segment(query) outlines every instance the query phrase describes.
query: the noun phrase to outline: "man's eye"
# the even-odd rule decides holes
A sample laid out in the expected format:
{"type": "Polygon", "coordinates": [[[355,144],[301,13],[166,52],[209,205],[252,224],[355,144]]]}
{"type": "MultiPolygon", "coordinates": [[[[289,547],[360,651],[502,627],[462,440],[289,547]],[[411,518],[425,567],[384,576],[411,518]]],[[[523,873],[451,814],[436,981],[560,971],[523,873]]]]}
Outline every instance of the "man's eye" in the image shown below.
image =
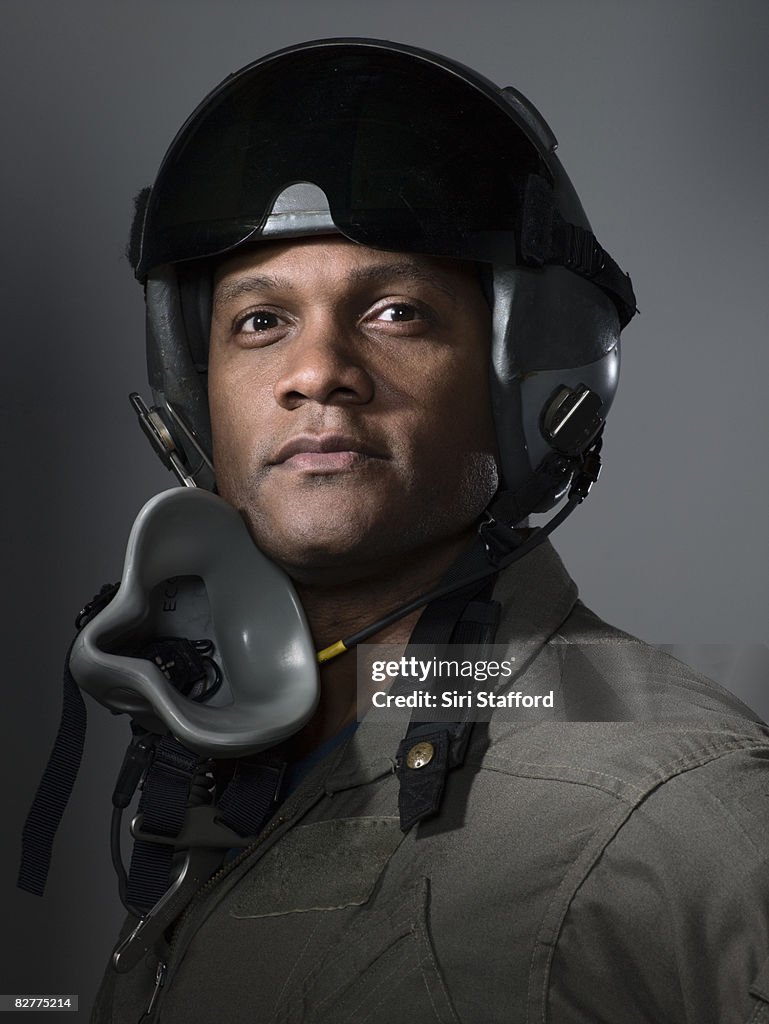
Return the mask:
{"type": "Polygon", "coordinates": [[[254,313],[251,313],[241,319],[237,323],[237,330],[246,333],[256,333],[266,331],[279,326],[281,321],[275,313],[269,311],[261,310],[254,313]]]}
{"type": "Polygon", "coordinates": [[[376,318],[382,320],[389,322],[406,322],[418,319],[422,319],[420,312],[415,306],[405,303],[397,303],[389,305],[378,313],[376,318]]]}

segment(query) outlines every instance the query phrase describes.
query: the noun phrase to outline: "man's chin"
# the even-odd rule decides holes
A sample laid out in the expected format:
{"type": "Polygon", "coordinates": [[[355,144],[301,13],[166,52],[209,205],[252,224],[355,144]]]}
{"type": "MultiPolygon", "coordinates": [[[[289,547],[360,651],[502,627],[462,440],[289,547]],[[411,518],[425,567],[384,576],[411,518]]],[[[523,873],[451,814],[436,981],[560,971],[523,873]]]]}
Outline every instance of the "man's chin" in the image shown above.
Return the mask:
{"type": "Polygon", "coordinates": [[[424,536],[415,528],[404,526],[397,530],[392,523],[373,532],[354,536],[339,533],[317,537],[298,536],[290,538],[272,533],[260,538],[258,530],[255,536],[260,549],[273,561],[299,586],[311,588],[331,588],[360,585],[386,587],[390,581],[426,575],[432,584],[440,576],[462,546],[472,537],[476,526],[472,523],[450,535],[424,536]]]}
{"type": "Polygon", "coordinates": [[[380,495],[380,502],[364,501],[326,504],[320,507],[306,501],[304,508],[293,506],[291,515],[270,515],[265,502],[248,501],[238,504],[253,538],[262,551],[299,584],[333,586],[367,581],[382,582],[405,573],[408,577],[420,572],[420,565],[442,560],[441,551],[450,553],[472,533],[480,510],[468,509],[466,516],[447,515],[440,502],[436,507],[445,514],[411,518],[402,516],[402,507],[380,495]]]}
{"type": "Polygon", "coordinates": [[[363,546],[344,549],[320,547],[298,551],[294,548],[289,555],[273,548],[264,551],[266,555],[278,565],[297,583],[310,586],[336,586],[372,580],[391,573],[400,560],[391,553],[387,557],[363,546]]]}
{"type": "Polygon", "coordinates": [[[386,538],[378,531],[365,531],[346,529],[330,529],[326,522],[321,529],[305,523],[290,533],[265,528],[264,524],[253,521],[246,515],[252,536],[262,551],[296,581],[301,583],[333,585],[364,579],[381,572],[388,562],[398,561],[392,537],[386,538]]]}

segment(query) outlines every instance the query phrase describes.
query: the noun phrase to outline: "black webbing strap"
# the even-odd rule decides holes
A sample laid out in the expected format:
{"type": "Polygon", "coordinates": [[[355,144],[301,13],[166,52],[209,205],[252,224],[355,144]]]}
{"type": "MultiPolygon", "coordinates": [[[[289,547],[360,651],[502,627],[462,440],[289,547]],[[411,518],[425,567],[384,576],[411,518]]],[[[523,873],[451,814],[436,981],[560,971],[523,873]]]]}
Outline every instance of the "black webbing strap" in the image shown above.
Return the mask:
{"type": "Polygon", "coordinates": [[[524,263],[533,266],[549,264],[560,265],[589,280],[607,294],[617,309],[621,328],[625,327],[638,310],[630,278],[600,245],[595,237],[588,229],[565,222],[556,208],[550,184],[540,175],[532,174],[527,177],[522,206],[522,219],[519,243],[521,257],[524,263]]]}
{"type": "Polygon", "coordinates": [[[63,695],[62,714],[56,739],[24,826],[22,836],[22,853],[17,885],[22,890],[42,896],[49,871],[52,847],[56,832],[71,794],[81,761],[86,731],[87,715],[85,703],[69,668],[70,646],[65,659],[63,678],[63,695]]]}
{"type": "MultiPolygon", "coordinates": [[[[189,751],[169,735],[156,743],[153,761],[146,775],[137,811],[140,818],[140,834],[135,838],[125,902],[145,913],[160,900],[169,888],[174,857],[180,848],[173,842],[182,830],[190,800],[190,786],[206,759],[189,751]]],[[[257,835],[274,811],[286,764],[264,754],[253,760],[238,762],[232,777],[217,802],[215,820],[242,837],[257,835]]]]}
{"type": "MultiPolygon", "coordinates": [[[[76,780],[82,758],[87,724],[87,711],[82,695],[70,670],[70,657],[76,638],[68,648],[64,663],[62,712],[57,736],[24,826],[22,834],[22,849],[17,887],[36,895],[43,895],[49,870],[53,842],[76,780]]],[[[80,610],[75,622],[78,631],[111,601],[117,591],[119,583],[103,585],[97,595],[80,610]]]]}
{"type": "Polygon", "coordinates": [[[274,812],[286,766],[285,762],[262,755],[257,761],[238,762],[233,776],[217,803],[217,819],[243,837],[257,835],[274,812]]]}
{"type": "MultiPolygon", "coordinates": [[[[179,833],[183,825],[193,778],[200,767],[207,759],[188,750],[171,736],[165,736],[157,742],[152,763],[146,774],[137,810],[141,818],[141,833],[173,840],[179,833]]],[[[172,843],[136,838],[129,871],[127,891],[127,903],[145,912],[157,903],[169,887],[172,864],[175,849],[172,843]]]]}
{"type": "MultiPolygon", "coordinates": [[[[417,823],[439,811],[448,772],[463,763],[473,723],[461,718],[451,722],[428,722],[412,720],[398,749],[396,759],[399,782],[399,812],[401,829],[406,832],[417,823]],[[429,761],[413,757],[423,743],[430,752],[429,761]]],[[[499,621],[500,605],[490,599],[497,576],[492,576],[476,584],[468,591],[460,592],[428,606],[416,626],[409,644],[428,644],[442,646],[449,643],[477,646],[493,642],[499,621]]],[[[462,571],[466,571],[466,560],[478,561],[478,547],[474,546],[462,562],[462,571]]]]}

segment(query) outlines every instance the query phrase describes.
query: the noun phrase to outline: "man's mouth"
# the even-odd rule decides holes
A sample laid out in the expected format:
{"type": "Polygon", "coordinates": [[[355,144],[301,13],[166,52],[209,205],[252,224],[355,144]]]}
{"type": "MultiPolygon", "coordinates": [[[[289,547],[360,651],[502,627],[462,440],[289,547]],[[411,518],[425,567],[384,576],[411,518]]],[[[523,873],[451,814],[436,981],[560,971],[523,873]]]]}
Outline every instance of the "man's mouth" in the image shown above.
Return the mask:
{"type": "Polygon", "coordinates": [[[364,440],[341,434],[331,434],[313,435],[307,434],[294,437],[281,447],[271,461],[273,465],[285,467],[293,470],[320,473],[338,472],[354,468],[374,459],[381,459],[387,456],[364,440]]]}

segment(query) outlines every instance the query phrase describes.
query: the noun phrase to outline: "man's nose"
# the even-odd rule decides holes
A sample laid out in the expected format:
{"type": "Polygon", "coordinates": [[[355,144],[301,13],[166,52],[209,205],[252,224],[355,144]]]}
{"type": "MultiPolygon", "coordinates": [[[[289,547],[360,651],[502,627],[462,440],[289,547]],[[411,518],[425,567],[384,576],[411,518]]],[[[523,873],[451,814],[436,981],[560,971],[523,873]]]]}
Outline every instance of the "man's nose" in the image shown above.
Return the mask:
{"type": "Polygon", "coordinates": [[[292,409],[307,401],[325,404],[365,404],[372,399],[374,392],[374,381],[366,364],[362,341],[350,327],[331,317],[316,317],[304,325],[285,347],[285,359],[275,386],[275,396],[278,404],[285,408],[292,409]]]}

